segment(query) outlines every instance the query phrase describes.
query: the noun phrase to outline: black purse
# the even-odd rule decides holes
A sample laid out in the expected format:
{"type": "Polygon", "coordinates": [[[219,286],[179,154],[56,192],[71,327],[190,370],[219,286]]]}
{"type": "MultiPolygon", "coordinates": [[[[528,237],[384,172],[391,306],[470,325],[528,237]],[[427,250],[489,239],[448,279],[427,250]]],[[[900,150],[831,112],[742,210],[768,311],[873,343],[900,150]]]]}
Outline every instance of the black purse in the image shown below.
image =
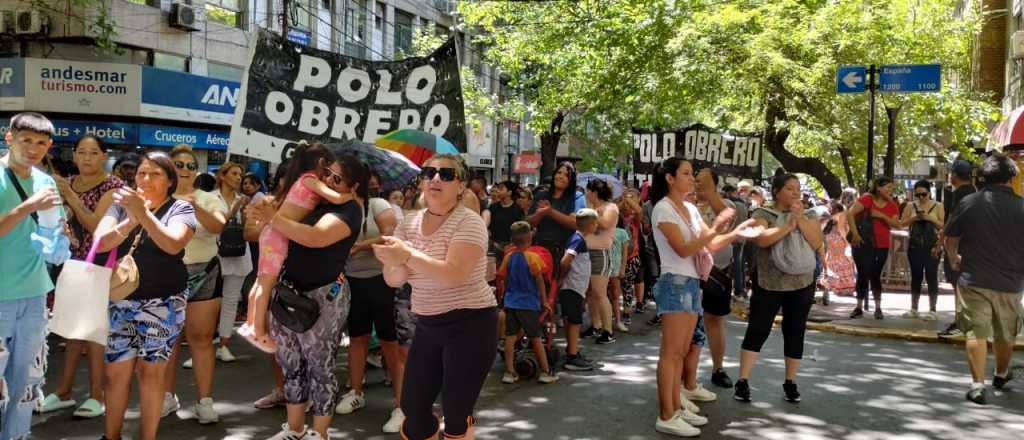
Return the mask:
{"type": "Polygon", "coordinates": [[[313,299],[306,296],[301,292],[290,282],[282,277],[275,287],[275,295],[270,307],[271,313],[274,319],[290,330],[297,333],[304,333],[314,326],[320,317],[320,308],[318,303],[313,299]]]}
{"type": "Polygon", "coordinates": [[[244,239],[244,226],[235,218],[231,218],[226,223],[219,237],[218,244],[218,255],[225,257],[240,257],[245,255],[248,244],[244,239]]]}

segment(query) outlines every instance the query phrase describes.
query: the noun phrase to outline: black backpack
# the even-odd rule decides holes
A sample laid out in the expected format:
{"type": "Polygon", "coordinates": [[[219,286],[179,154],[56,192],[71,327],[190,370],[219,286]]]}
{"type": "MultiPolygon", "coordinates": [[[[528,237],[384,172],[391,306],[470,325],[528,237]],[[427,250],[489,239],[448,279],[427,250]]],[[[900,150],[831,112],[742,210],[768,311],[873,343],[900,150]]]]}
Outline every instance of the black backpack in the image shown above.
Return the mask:
{"type": "MultiPolygon", "coordinates": [[[[936,226],[930,221],[916,221],[911,225],[909,237],[909,246],[912,248],[919,248],[930,249],[938,242],[938,234],[936,230],[936,226]]],[[[938,204],[934,203],[927,213],[930,214],[938,204]]],[[[917,209],[915,205],[914,209],[917,209]]]]}

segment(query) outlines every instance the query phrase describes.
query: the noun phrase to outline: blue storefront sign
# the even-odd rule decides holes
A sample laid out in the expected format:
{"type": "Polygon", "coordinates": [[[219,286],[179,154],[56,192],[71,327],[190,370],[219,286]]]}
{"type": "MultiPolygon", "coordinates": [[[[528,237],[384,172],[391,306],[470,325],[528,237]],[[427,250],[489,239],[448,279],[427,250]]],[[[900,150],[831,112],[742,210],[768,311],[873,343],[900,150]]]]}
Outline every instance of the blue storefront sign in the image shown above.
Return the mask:
{"type": "Polygon", "coordinates": [[[197,129],[139,124],[139,144],[151,146],[172,147],[178,144],[187,144],[196,149],[221,150],[226,151],[230,133],[226,131],[216,131],[197,129]]]}
{"type": "MultiPolygon", "coordinates": [[[[138,140],[138,132],[136,124],[114,122],[82,121],[52,120],[55,130],[54,143],[73,143],[83,136],[89,134],[97,136],[108,144],[136,144],[138,140]]],[[[7,132],[9,127],[9,119],[0,119],[0,134],[7,132]]]]}
{"type": "Polygon", "coordinates": [[[230,125],[233,120],[241,83],[185,73],[143,66],[140,116],[224,125],[230,125]]]}
{"type": "Polygon", "coordinates": [[[25,97],[25,85],[24,60],[20,58],[0,58],[0,110],[20,110],[24,109],[25,97]]]}

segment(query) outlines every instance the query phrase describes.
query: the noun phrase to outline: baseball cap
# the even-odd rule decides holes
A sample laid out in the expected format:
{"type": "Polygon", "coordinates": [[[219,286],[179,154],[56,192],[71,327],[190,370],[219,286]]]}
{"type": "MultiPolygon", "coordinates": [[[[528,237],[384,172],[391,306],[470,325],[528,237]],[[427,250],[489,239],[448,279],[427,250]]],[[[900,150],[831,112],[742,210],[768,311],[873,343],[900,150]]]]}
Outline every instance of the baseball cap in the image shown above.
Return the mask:
{"type": "Polygon", "coordinates": [[[515,221],[510,227],[510,233],[513,237],[522,235],[528,233],[533,229],[530,223],[525,221],[515,221]]]}
{"type": "Polygon", "coordinates": [[[599,216],[596,210],[589,208],[582,208],[576,212],[576,218],[585,218],[589,217],[594,218],[598,218],[599,216]]]}

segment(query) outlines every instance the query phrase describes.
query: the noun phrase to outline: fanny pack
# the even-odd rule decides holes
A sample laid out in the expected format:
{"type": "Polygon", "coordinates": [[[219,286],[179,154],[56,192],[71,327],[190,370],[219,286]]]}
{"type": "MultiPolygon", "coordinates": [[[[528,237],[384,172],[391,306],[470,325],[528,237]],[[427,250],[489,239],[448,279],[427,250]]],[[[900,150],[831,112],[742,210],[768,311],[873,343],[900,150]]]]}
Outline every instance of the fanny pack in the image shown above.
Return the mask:
{"type": "Polygon", "coordinates": [[[275,287],[275,294],[270,309],[272,315],[280,324],[296,333],[304,333],[314,326],[320,317],[320,308],[317,302],[300,291],[290,282],[286,280],[283,273],[275,287]]]}

